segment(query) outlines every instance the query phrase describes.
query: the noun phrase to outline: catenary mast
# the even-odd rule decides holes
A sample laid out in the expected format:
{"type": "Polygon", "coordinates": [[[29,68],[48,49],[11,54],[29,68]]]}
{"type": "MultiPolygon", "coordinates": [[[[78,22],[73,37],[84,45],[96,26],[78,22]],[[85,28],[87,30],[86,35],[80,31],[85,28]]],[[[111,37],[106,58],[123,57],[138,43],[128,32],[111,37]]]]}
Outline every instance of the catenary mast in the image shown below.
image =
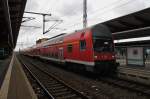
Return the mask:
{"type": "Polygon", "coordinates": [[[83,3],[83,28],[86,28],[87,26],[87,0],[84,0],[83,3]]]}

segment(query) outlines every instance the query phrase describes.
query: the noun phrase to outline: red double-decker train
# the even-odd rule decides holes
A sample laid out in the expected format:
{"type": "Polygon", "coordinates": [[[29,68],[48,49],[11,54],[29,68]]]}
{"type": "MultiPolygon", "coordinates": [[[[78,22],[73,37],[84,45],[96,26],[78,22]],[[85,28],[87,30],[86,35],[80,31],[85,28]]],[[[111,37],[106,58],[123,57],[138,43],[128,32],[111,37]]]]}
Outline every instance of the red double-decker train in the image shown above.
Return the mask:
{"type": "Polygon", "coordinates": [[[75,33],[67,34],[63,34],[53,37],[46,41],[40,44],[38,44],[24,51],[29,55],[39,57],[43,59],[48,60],[59,63],[64,64],[68,67],[71,68],[78,69],[78,68],[82,69],[96,73],[106,74],[110,74],[115,72],[117,68],[115,57],[114,49],[114,45],[111,32],[109,30],[107,27],[101,24],[99,24],[89,28],[74,32],[75,33]],[[66,64],[70,64],[71,65],[66,65],[66,64]]]}

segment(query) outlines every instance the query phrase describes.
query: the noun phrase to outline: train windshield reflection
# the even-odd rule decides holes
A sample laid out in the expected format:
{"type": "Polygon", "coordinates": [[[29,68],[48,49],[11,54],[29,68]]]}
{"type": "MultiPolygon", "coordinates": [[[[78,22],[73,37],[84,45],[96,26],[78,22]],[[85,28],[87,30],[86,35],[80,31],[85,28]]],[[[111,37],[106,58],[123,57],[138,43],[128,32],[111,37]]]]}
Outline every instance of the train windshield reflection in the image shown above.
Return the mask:
{"type": "Polygon", "coordinates": [[[93,41],[93,43],[94,51],[99,52],[110,52],[114,51],[113,48],[113,43],[112,39],[96,38],[94,36],[93,41]]]}

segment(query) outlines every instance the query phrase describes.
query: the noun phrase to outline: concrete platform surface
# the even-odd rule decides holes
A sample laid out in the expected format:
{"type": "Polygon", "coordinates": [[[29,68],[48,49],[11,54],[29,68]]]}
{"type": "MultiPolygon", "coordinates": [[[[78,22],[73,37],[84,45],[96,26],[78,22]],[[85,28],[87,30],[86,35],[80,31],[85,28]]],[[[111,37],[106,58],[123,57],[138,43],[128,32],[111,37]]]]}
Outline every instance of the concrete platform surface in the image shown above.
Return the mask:
{"type": "Polygon", "coordinates": [[[6,73],[11,60],[11,56],[5,59],[1,59],[0,62],[0,89],[2,84],[2,83],[4,79],[6,73]]]}
{"type": "Polygon", "coordinates": [[[0,90],[0,99],[37,99],[37,97],[32,88],[21,66],[21,65],[15,55],[15,53],[12,58],[11,62],[7,71],[7,73],[5,77],[4,81],[0,90]]]}

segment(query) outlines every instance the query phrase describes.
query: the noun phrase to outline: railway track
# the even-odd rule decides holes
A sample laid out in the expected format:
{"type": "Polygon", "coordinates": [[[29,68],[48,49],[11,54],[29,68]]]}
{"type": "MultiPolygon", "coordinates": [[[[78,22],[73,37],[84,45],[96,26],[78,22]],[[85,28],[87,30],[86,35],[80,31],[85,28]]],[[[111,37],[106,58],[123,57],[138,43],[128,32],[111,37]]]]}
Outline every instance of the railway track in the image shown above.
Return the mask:
{"type": "Polygon", "coordinates": [[[131,81],[126,80],[114,77],[115,78],[100,78],[99,80],[104,82],[105,83],[106,83],[116,86],[129,90],[129,91],[133,91],[139,94],[147,96],[150,96],[150,86],[145,85],[131,81]]]}
{"type": "Polygon", "coordinates": [[[28,64],[24,61],[21,60],[21,57],[20,60],[23,65],[30,73],[43,89],[45,90],[46,94],[48,94],[50,99],[89,99],[89,98],[85,96],[80,92],[74,89],[59,79],[53,75],[52,75],[48,72],[45,71],[38,67],[34,64],[30,62],[30,64],[28,61],[28,64]]]}
{"type": "MultiPolygon", "coordinates": [[[[147,97],[149,97],[145,99],[149,99],[150,94],[150,90],[149,86],[144,86],[146,85],[139,84],[135,82],[132,82],[121,79],[115,78],[99,78],[101,79],[97,79],[96,82],[98,83],[102,83],[108,85],[108,86],[106,86],[106,90],[109,85],[110,87],[111,85],[113,89],[116,90],[116,88],[120,88],[120,92],[121,94],[121,90],[126,90],[130,93],[137,94],[137,95],[143,97],[141,96],[147,97]]],[[[105,88],[103,89],[96,88],[96,89],[101,90],[103,90],[99,93],[100,95],[102,91],[104,95],[108,95],[107,94],[107,91],[105,94],[105,88]]],[[[45,64],[46,66],[46,63],[40,62],[36,62],[38,63],[34,63],[37,65],[38,64],[44,65],[45,64]]],[[[42,69],[48,71],[46,72],[50,72],[51,71],[46,69],[48,68],[45,66],[46,67],[42,67],[42,69]]],[[[33,61],[29,59],[28,58],[28,63],[29,61],[31,62],[33,61]]],[[[112,94],[116,92],[111,91],[113,92],[112,93],[112,94]]],[[[111,93],[111,92],[108,92],[109,93],[111,93]]],[[[131,97],[133,98],[132,95],[131,97]]],[[[141,98],[144,99],[146,98],[141,98]]],[[[125,97],[124,99],[126,99],[125,97]]],[[[95,77],[94,78],[95,80],[95,77]]]]}
{"type": "Polygon", "coordinates": [[[147,85],[149,85],[150,87],[150,71],[146,69],[136,68],[132,68],[125,66],[120,66],[118,69],[118,75],[120,78],[127,79],[131,81],[137,82],[140,83],[147,85]]]}

